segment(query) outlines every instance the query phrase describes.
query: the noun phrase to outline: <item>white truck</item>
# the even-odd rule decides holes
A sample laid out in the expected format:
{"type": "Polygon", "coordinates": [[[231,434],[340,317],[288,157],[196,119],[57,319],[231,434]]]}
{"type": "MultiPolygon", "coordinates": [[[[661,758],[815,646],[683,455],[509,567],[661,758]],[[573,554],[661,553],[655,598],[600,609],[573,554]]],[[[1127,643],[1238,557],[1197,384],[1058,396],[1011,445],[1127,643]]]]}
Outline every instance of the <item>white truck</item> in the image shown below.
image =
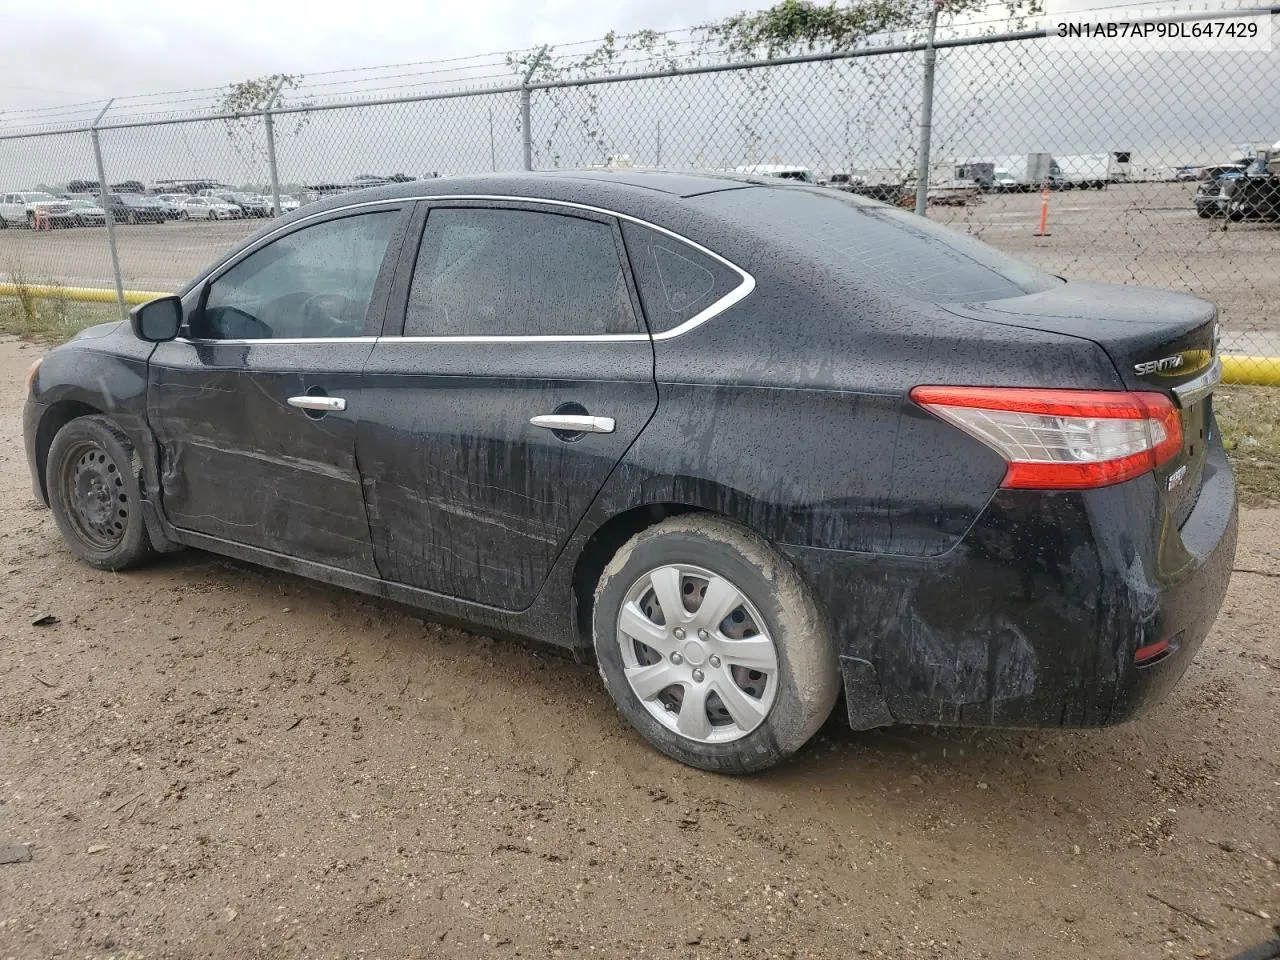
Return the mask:
{"type": "Polygon", "coordinates": [[[1130,175],[1130,153],[1126,151],[1113,151],[1109,153],[1085,155],[1064,155],[1056,158],[1061,170],[1066,188],[1090,189],[1103,189],[1109,184],[1128,180],[1130,175]]]}
{"type": "Polygon", "coordinates": [[[1034,152],[1025,154],[979,158],[959,159],[953,162],[954,176],[958,179],[975,180],[983,191],[994,192],[1025,192],[1040,189],[1046,182],[1053,190],[1062,187],[1062,173],[1053,156],[1045,152],[1034,152]]]}
{"type": "Polygon", "coordinates": [[[67,201],[56,198],[47,192],[39,191],[22,191],[0,195],[0,228],[12,226],[34,226],[38,217],[48,220],[51,226],[75,226],[75,218],[67,201]]]}

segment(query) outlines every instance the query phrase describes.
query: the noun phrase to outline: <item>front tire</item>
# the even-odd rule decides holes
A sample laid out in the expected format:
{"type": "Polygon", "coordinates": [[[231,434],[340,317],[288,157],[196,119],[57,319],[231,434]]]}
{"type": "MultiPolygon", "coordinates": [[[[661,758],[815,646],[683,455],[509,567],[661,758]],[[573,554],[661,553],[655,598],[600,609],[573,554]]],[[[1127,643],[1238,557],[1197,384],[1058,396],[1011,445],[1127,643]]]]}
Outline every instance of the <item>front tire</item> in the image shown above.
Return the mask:
{"type": "Polygon", "coordinates": [[[73,553],[94,567],[115,571],[137,566],[155,555],[143,518],[133,448],[127,436],[102,416],[90,416],[73,419],[59,430],[49,448],[45,474],[50,506],[63,538],[73,553]]]}
{"type": "Polygon", "coordinates": [[[636,535],[618,551],[599,579],[593,610],[593,636],[600,672],[622,715],[657,749],[680,762],[716,773],[749,773],[772,766],[798,750],[828,718],[840,690],[838,659],[828,624],[805,584],[787,560],[756,534],[723,518],[691,515],[668,519],[636,535]]]}

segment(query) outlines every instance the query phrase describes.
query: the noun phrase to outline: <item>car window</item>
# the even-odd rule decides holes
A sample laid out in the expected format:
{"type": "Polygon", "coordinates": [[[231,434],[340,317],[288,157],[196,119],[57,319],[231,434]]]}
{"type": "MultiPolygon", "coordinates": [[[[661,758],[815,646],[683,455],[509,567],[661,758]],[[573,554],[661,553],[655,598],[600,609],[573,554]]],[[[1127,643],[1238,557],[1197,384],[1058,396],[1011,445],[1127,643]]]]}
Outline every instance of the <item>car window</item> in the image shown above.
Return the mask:
{"type": "Polygon", "coordinates": [[[1065,282],[962,233],[906,211],[840,191],[798,187],[793,188],[726,191],[699,198],[708,213],[721,210],[775,245],[787,247],[814,264],[870,288],[925,302],[974,302],[1011,298],[1046,290],[1065,282]]]}
{"type": "Polygon", "coordinates": [[[736,288],[743,280],[738,273],[714,258],[677,239],[631,222],[623,222],[622,230],[650,331],[655,334],[669,330],[689,320],[736,288]]]}
{"type": "Polygon", "coordinates": [[[612,227],[604,222],[545,212],[480,208],[440,208],[429,213],[412,280],[404,333],[408,336],[551,336],[635,333],[638,329],[612,227]]]}
{"type": "Polygon", "coordinates": [[[381,211],[327,221],[293,232],[252,253],[210,284],[203,311],[193,321],[191,335],[200,339],[259,339],[348,337],[362,335],[370,299],[398,213],[394,211],[381,211]]]}

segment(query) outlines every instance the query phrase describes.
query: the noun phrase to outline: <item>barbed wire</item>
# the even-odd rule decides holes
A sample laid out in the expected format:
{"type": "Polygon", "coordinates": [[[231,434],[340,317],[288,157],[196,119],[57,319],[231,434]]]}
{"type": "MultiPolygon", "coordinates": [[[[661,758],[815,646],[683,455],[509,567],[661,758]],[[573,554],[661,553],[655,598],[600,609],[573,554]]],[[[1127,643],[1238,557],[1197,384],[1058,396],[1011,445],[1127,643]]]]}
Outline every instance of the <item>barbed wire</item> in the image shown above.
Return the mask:
{"type": "MultiPolygon", "coordinates": [[[[438,59],[318,71],[300,77],[288,94],[292,103],[326,105],[349,101],[353,104],[386,96],[438,95],[520,82],[523,61],[540,51],[546,51],[546,75],[609,75],[663,68],[675,63],[685,67],[735,62],[728,50],[713,45],[706,24],[663,31],[641,31],[614,35],[610,58],[586,64],[581,54],[601,50],[609,37],[438,59]],[[626,43],[639,37],[646,39],[642,47],[626,43]]],[[[231,84],[133,95],[116,98],[110,109],[111,122],[171,121],[185,118],[198,119],[223,112],[231,84]]],[[[0,110],[0,134],[49,133],[79,129],[99,113],[106,99],[49,106],[0,110]]],[[[1026,18],[1010,15],[1005,0],[989,0],[981,8],[953,22],[939,25],[938,41],[972,38],[1000,27],[1020,26],[1040,30],[1047,14],[1026,18]],[[998,11],[998,16],[982,16],[986,11],[998,11]]],[[[1141,12],[1151,9],[1151,0],[1126,0],[1101,3],[1061,13],[1076,20],[1101,11],[1141,12]]],[[[1188,12],[1212,13],[1254,6],[1251,0],[1198,0],[1194,3],[1174,4],[1188,12]]],[[[904,42],[907,31],[895,30],[864,37],[857,48],[871,50],[904,42]]]]}

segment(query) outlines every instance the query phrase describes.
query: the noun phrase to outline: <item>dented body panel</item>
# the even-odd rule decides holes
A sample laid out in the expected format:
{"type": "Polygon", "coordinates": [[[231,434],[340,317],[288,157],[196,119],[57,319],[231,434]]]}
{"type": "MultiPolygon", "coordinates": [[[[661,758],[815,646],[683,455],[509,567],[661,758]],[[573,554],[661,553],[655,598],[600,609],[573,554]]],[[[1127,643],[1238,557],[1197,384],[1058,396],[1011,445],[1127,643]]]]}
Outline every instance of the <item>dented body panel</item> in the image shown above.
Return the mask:
{"type": "Polygon", "coordinates": [[[308,344],[228,344],[175,341],[158,345],[151,361],[147,413],[158,448],[162,500],[167,519],[176,528],[272,550],[368,575],[376,575],[356,455],[356,434],[361,374],[373,344],[318,341],[308,344]],[[288,399],[317,391],[346,399],[349,410],[312,418],[288,404],[288,399]]]}
{"type": "MultiPolygon", "coordinates": [[[[906,296],[887,283],[910,257],[884,247],[891,214],[872,211],[866,248],[792,215],[821,190],[697,176],[597,174],[457,178],[376,189],[312,205],[274,223],[186,288],[183,309],[197,313],[206,280],[279,235],[357,205],[402,211],[359,338],[302,342],[177,340],[152,349],[122,325],[49,352],[24,415],[28,456],[39,493],[41,458],[61,417],[83,409],[108,413],[135,442],[153,540],[196,546],[414,605],[437,615],[585,652],[594,581],[613,550],[644,525],[681,511],[714,511],[764,536],[792,561],[827,616],[840,650],[851,723],[860,729],[895,722],[1017,726],[1088,725],[1123,721],[1159,698],[1178,679],[1211,626],[1225,591],[1235,544],[1235,490],[1206,398],[1184,408],[1187,451],[1176,465],[1104,489],[1076,492],[1001,490],[1006,463],[994,450],[913,404],[908,391],[922,383],[1104,390],[1167,389],[1197,372],[1147,367],[1174,351],[1191,358],[1213,353],[1213,307],[1180,295],[1069,284],[1031,273],[986,287],[962,254],[946,264],[950,283],[936,288],[930,273],[906,296]],[[749,294],[679,334],[567,339],[472,342],[403,338],[407,291],[429,207],[452,198],[456,204],[573,204],[595,219],[627,218],[670,231],[731,262],[751,277],[749,294]],[[531,425],[531,417],[567,411],[612,419],[611,431],[569,435],[531,425]],[[346,408],[315,416],[288,404],[292,396],[342,397],[346,408]],[[1171,637],[1169,653],[1138,667],[1135,650],[1171,637]]],[[[629,300],[645,324],[635,278],[623,252],[629,300]]]]}

